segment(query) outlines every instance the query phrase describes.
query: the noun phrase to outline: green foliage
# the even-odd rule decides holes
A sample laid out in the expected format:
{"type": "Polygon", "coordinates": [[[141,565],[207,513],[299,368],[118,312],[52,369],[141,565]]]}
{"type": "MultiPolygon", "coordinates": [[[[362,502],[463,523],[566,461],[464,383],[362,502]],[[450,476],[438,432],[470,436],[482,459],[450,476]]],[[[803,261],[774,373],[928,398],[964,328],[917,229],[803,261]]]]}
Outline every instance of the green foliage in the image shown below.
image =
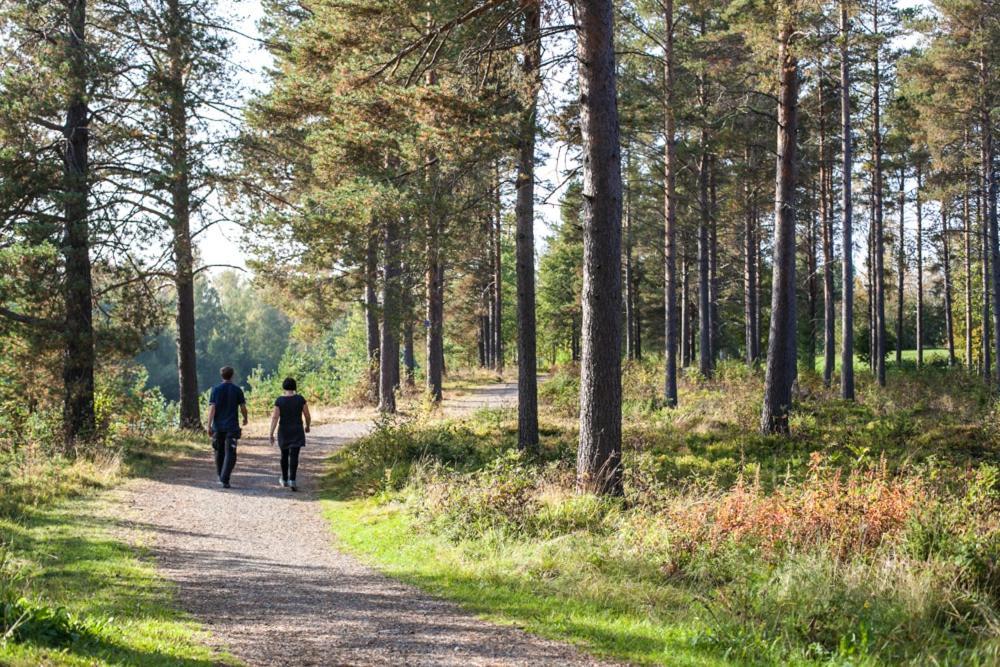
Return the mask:
{"type": "Polygon", "coordinates": [[[564,407],[577,397],[572,370],[560,370],[540,388],[547,414],[538,460],[516,451],[515,423],[502,413],[482,413],[465,422],[392,422],[335,455],[329,483],[332,519],[345,542],[401,577],[543,634],[570,639],[625,660],[662,664],[993,664],[1000,653],[1000,532],[994,519],[1000,509],[1000,470],[988,391],[960,370],[937,367],[891,369],[889,390],[876,390],[860,377],[858,403],[842,403],[827,396],[818,379],[801,378],[795,440],[751,435],[759,406],[759,372],[723,363],[714,378],[683,381],[681,409],[670,410],[648,405],[661,380],[654,361],[626,367],[625,501],[576,494],[573,470],[575,434],[564,407]]]}

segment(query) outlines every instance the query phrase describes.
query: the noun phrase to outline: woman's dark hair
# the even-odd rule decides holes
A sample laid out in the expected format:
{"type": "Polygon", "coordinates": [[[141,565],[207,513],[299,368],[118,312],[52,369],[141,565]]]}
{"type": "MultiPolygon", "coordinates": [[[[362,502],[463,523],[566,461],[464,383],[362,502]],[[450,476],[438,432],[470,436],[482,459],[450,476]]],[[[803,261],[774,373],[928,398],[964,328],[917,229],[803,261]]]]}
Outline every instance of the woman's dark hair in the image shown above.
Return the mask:
{"type": "Polygon", "coordinates": [[[290,391],[297,391],[297,381],[293,378],[289,377],[283,381],[282,386],[283,390],[290,391]]]}

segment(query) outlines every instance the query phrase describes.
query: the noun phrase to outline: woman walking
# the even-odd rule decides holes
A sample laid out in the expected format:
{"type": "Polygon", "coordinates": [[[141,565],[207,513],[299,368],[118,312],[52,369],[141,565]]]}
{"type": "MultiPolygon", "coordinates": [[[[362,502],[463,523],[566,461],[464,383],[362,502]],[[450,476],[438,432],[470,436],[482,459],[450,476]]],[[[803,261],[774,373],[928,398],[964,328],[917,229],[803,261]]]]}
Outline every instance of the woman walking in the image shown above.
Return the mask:
{"type": "Polygon", "coordinates": [[[297,393],[297,384],[294,378],[286,378],[282,385],[284,393],[276,399],[272,415],[270,429],[270,442],[275,444],[275,431],[277,426],[277,443],[281,453],[281,472],[280,485],[297,492],[296,477],[300,449],[305,446],[305,434],[310,432],[311,416],[305,399],[297,393]]]}

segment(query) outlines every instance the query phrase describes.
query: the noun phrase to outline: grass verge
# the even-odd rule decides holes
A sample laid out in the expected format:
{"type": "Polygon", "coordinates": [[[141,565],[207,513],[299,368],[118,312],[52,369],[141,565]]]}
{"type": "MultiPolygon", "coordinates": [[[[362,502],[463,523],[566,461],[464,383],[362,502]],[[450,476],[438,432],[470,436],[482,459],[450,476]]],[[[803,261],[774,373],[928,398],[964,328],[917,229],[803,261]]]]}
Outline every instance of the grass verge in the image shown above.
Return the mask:
{"type": "Polygon", "coordinates": [[[3,502],[0,506],[0,609],[0,665],[15,667],[41,665],[166,665],[186,667],[237,664],[231,657],[221,655],[206,645],[207,636],[197,623],[174,607],[171,586],[157,575],[152,563],[124,541],[109,516],[101,492],[127,476],[144,475],[193,445],[177,436],[164,436],[151,440],[122,442],[114,450],[66,459],[32,460],[30,455],[9,456],[3,463],[3,502]]]}

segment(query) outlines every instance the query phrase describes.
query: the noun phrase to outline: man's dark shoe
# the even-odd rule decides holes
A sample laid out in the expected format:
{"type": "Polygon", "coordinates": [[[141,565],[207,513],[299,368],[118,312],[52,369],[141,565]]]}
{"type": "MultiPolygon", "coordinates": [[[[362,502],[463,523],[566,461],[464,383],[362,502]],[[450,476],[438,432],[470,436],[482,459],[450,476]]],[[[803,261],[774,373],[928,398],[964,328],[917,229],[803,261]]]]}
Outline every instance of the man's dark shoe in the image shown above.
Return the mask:
{"type": "Polygon", "coordinates": [[[232,487],[231,486],[229,482],[222,482],[222,486],[224,489],[228,489],[232,487]]]}

